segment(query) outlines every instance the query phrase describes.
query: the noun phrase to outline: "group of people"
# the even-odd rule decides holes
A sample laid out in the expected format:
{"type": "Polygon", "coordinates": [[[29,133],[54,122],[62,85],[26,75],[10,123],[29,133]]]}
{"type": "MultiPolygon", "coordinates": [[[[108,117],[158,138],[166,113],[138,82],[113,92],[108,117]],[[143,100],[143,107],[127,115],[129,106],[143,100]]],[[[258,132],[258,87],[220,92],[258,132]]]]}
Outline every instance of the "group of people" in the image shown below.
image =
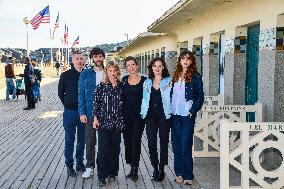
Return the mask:
{"type": "MultiPolygon", "coordinates": [[[[24,78],[25,89],[24,87],[24,89],[28,104],[27,107],[23,108],[24,110],[28,110],[35,109],[35,104],[36,102],[41,100],[40,85],[40,83],[42,79],[42,74],[40,69],[37,65],[36,61],[34,59],[31,63],[29,56],[24,59],[24,63],[26,64],[24,69],[24,73],[19,75],[19,76],[24,78]]],[[[16,77],[14,69],[14,59],[13,57],[9,57],[9,59],[5,67],[6,89],[6,100],[9,101],[10,99],[10,94],[12,94],[12,98],[16,100],[16,77]]],[[[19,89],[17,90],[21,90],[23,89],[19,89]]]]}
{"type": "Polygon", "coordinates": [[[90,51],[89,57],[93,62],[93,67],[84,69],[84,60],[82,52],[74,51],[72,59],[73,67],[61,75],[58,86],[58,95],[64,106],[63,123],[65,134],[65,144],[64,153],[68,176],[74,176],[81,171],[83,179],[92,177],[95,165],[97,165],[98,186],[106,185],[106,179],[117,181],[121,138],[121,133],[123,134],[125,150],[125,161],[131,168],[126,177],[136,181],[138,177],[138,173],[141,150],[141,139],[145,126],[151,163],[153,169],[152,180],[159,182],[163,180],[165,176],[164,168],[168,163],[168,147],[170,131],[174,158],[174,170],[176,175],[175,182],[187,185],[192,185],[193,176],[193,167],[192,150],[195,119],[196,113],[201,109],[204,99],[202,77],[197,71],[195,58],[192,52],[186,51],[180,53],[173,76],[170,76],[165,60],[159,57],[154,58],[148,65],[148,77],[140,76],[138,72],[139,62],[133,57],[126,57],[124,64],[129,74],[120,79],[121,74],[118,64],[109,60],[104,67],[105,52],[99,48],[95,48],[90,51]],[[77,137],[76,154],[76,172],[73,167],[74,161],[73,155],[75,138],[77,137]],[[98,146],[97,159],[95,159],[96,150],[96,131],[98,136],[98,146]],[[86,167],[83,163],[85,144],[86,146],[86,167]],[[157,148],[158,134],[160,145],[159,153],[157,148]]]}

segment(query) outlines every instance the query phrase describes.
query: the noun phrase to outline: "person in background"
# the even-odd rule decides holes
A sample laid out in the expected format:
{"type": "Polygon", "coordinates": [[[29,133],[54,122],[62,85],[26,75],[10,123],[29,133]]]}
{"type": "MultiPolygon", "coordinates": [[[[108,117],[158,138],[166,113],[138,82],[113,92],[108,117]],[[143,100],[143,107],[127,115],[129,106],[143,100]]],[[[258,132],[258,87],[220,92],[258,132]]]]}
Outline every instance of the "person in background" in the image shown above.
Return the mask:
{"type": "Polygon", "coordinates": [[[34,96],[32,90],[33,86],[35,82],[34,68],[30,62],[30,58],[28,57],[26,57],[24,62],[25,62],[26,65],[24,71],[24,75],[25,91],[27,98],[28,106],[22,109],[27,110],[35,109],[35,103],[34,96]]]}
{"type": "Polygon", "coordinates": [[[192,52],[188,51],[183,51],[180,55],[177,62],[173,78],[173,87],[171,92],[172,100],[172,128],[171,132],[172,140],[172,145],[174,156],[174,169],[176,176],[175,182],[180,183],[187,185],[192,185],[194,176],[193,173],[193,162],[192,153],[193,139],[195,120],[196,114],[201,108],[204,101],[203,84],[201,75],[197,71],[196,60],[192,52]]]}
{"type": "Polygon", "coordinates": [[[56,71],[58,76],[60,73],[60,63],[57,61],[55,65],[56,71]]]}
{"type": "Polygon", "coordinates": [[[10,95],[10,91],[12,90],[13,98],[13,100],[16,99],[16,95],[15,78],[16,80],[14,69],[14,64],[13,66],[14,61],[13,57],[9,57],[9,59],[5,66],[5,70],[6,86],[6,99],[7,101],[10,100],[9,95],[10,95]]]}
{"type": "Polygon", "coordinates": [[[80,116],[78,112],[78,85],[79,77],[84,65],[84,60],[83,55],[81,51],[74,51],[72,58],[72,69],[62,73],[59,80],[58,89],[58,95],[61,101],[64,106],[63,119],[63,125],[65,133],[65,148],[64,146],[65,163],[67,168],[67,172],[68,176],[75,177],[76,173],[73,167],[74,161],[73,157],[75,137],[76,133],[77,133],[76,159],[76,171],[79,172],[79,171],[84,172],[85,170],[85,166],[83,162],[84,160],[85,138],[85,127],[80,120],[80,116]]]}
{"type": "Polygon", "coordinates": [[[41,70],[38,66],[37,62],[34,60],[32,60],[32,64],[34,68],[35,82],[33,86],[33,96],[34,94],[35,104],[37,101],[41,101],[40,82],[41,84],[42,79],[42,75],[41,70]]]}

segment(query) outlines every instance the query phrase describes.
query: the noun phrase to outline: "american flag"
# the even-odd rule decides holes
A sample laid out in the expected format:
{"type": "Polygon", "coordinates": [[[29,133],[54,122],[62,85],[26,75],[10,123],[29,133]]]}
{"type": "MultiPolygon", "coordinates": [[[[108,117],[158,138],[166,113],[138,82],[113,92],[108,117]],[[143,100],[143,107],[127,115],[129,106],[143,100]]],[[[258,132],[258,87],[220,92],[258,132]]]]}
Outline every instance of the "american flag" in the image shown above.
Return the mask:
{"type": "Polygon", "coordinates": [[[54,29],[53,30],[52,39],[54,39],[55,33],[55,31],[58,27],[59,29],[59,11],[57,17],[57,18],[55,22],[54,29]]]}
{"type": "Polygon", "coordinates": [[[67,45],[68,45],[68,28],[65,23],[64,37],[64,44],[67,45]]]}
{"type": "Polygon", "coordinates": [[[73,47],[77,45],[79,45],[79,35],[73,43],[72,46],[73,47]]]}
{"type": "Polygon", "coordinates": [[[67,47],[69,42],[68,33],[68,28],[67,26],[66,37],[66,41],[67,47]]]}
{"type": "Polygon", "coordinates": [[[39,27],[40,23],[50,23],[50,16],[49,9],[49,5],[46,7],[35,16],[30,22],[33,27],[34,31],[35,30],[39,27]]]}

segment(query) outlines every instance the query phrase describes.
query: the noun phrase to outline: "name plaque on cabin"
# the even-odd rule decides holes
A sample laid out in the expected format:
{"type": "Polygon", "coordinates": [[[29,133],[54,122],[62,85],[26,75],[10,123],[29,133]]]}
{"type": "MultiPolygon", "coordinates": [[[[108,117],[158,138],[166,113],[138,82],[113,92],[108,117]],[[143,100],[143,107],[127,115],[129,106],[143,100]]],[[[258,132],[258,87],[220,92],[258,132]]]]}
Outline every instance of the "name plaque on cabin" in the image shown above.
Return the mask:
{"type": "Polygon", "coordinates": [[[250,131],[276,131],[281,132],[279,131],[284,131],[284,124],[282,123],[276,124],[278,123],[268,124],[270,123],[261,124],[258,123],[254,124],[249,124],[250,131]]]}
{"type": "Polygon", "coordinates": [[[206,112],[216,111],[220,111],[225,112],[223,111],[232,112],[244,112],[255,111],[254,107],[256,106],[252,105],[220,105],[222,106],[218,105],[206,105],[202,107],[201,111],[206,112]]]}

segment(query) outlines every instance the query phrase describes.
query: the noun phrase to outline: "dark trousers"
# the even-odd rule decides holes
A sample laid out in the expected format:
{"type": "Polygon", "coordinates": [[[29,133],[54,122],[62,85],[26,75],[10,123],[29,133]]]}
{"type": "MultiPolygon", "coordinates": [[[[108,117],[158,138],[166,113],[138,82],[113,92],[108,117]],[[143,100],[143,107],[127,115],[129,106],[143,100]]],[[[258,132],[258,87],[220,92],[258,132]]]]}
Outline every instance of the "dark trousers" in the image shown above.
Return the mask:
{"type": "Polygon", "coordinates": [[[87,162],[86,167],[89,168],[93,167],[94,169],[96,160],[95,158],[96,148],[95,150],[96,140],[96,129],[93,128],[93,118],[87,118],[88,121],[86,125],[85,126],[85,132],[86,150],[86,158],[87,162]]]}
{"type": "Polygon", "coordinates": [[[168,164],[168,152],[169,134],[171,123],[170,119],[166,119],[163,115],[162,117],[156,118],[147,118],[146,121],[146,132],[148,141],[148,145],[151,163],[155,170],[158,166],[159,162],[157,148],[157,134],[159,130],[160,148],[160,164],[163,166],[168,164]]]}
{"type": "Polygon", "coordinates": [[[109,176],[118,176],[119,164],[120,145],[121,139],[121,132],[115,131],[116,130],[99,129],[98,132],[98,147],[97,162],[97,166],[98,178],[101,179],[105,179],[109,176]]]}
{"type": "Polygon", "coordinates": [[[125,117],[125,129],[123,133],[125,149],[125,155],[126,163],[131,165],[132,166],[138,167],[139,165],[141,150],[141,140],[144,128],[144,122],[141,118],[140,116],[128,116],[130,117],[125,117]]]}
{"type": "Polygon", "coordinates": [[[32,89],[32,85],[27,85],[26,83],[25,88],[26,95],[27,97],[28,107],[35,107],[34,95],[32,89]]]}
{"type": "Polygon", "coordinates": [[[195,117],[190,118],[189,116],[183,116],[173,115],[172,119],[173,121],[171,133],[172,141],[172,145],[174,156],[174,169],[176,176],[181,176],[186,180],[191,180],[194,178],[193,171],[193,160],[192,155],[193,137],[194,131],[195,117]]]}
{"type": "Polygon", "coordinates": [[[73,158],[74,146],[76,131],[77,128],[77,134],[76,157],[76,164],[79,165],[83,164],[84,157],[85,139],[85,130],[84,126],[81,122],[80,120],[78,111],[74,110],[66,109],[65,107],[63,115],[63,124],[65,132],[65,150],[64,148],[65,162],[66,166],[71,167],[73,166],[74,160],[73,158]]]}

